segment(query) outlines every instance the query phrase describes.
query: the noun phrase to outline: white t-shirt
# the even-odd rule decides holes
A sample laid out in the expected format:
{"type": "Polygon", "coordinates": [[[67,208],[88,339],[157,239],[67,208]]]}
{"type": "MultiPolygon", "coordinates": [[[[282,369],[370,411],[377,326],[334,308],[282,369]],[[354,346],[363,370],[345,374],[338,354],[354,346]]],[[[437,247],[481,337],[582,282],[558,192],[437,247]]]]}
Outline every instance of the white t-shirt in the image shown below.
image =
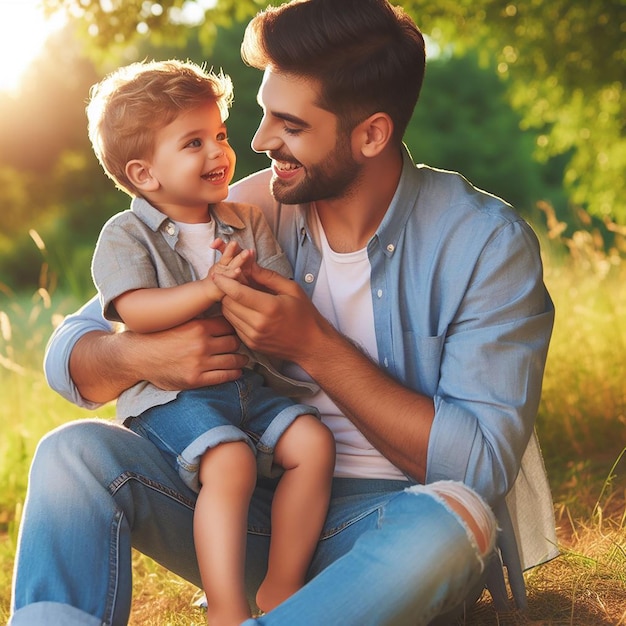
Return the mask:
{"type": "Polygon", "coordinates": [[[191,223],[175,222],[179,229],[178,250],[182,255],[192,266],[196,274],[197,279],[202,279],[208,274],[208,270],[216,262],[216,251],[209,246],[215,238],[215,224],[212,219],[209,223],[191,223]]]}
{"type": "MultiPolygon", "coordinates": [[[[316,212],[314,233],[322,252],[322,261],[312,300],[319,311],[337,330],[354,342],[374,361],[378,360],[370,285],[370,265],[366,248],[350,253],[336,253],[330,247],[316,212]]],[[[306,401],[318,408],[322,416],[322,420],[332,431],[335,437],[337,449],[335,476],[342,477],[394,479],[406,479],[405,475],[376,449],[372,445],[326,394],[321,390],[306,401]]],[[[300,368],[292,364],[287,369],[286,373],[296,378],[309,378],[300,368]]]]}

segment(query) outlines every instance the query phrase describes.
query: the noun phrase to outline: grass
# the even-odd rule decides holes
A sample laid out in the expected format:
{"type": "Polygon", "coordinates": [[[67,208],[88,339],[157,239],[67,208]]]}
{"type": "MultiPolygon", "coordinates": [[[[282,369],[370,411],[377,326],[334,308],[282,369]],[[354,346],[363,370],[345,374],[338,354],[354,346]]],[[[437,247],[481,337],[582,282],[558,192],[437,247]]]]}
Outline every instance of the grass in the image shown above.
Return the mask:
{"type": "MultiPolygon", "coordinates": [[[[549,207],[545,207],[548,227],[544,242],[546,282],[556,304],[557,318],[547,365],[542,401],[537,426],[553,491],[561,557],[526,573],[529,602],[528,611],[495,615],[487,593],[463,623],[473,625],[626,626],[626,387],[623,379],[626,360],[626,298],[626,234],[614,225],[615,243],[609,251],[595,232],[580,231],[565,239],[549,207]]],[[[3,400],[0,409],[0,620],[8,620],[12,567],[28,469],[37,442],[44,433],[62,423],[88,415],[49,391],[41,372],[41,359],[47,338],[62,315],[75,309],[79,301],[48,295],[54,290],[47,283],[29,299],[10,293],[0,285],[0,388],[3,400]]],[[[191,605],[199,590],[158,565],[145,556],[134,553],[134,605],[130,622],[131,626],[186,626],[206,623],[203,611],[191,605]]],[[[111,406],[98,414],[113,415],[111,406]]]]}

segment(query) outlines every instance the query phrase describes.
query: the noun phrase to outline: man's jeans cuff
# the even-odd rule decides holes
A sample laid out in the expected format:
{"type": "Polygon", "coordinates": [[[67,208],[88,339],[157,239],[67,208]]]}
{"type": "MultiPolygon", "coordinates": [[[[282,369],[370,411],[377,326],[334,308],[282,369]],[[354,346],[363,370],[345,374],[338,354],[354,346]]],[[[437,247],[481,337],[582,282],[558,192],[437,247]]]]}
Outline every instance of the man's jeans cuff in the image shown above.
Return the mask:
{"type": "Polygon", "coordinates": [[[48,626],[51,624],[56,624],[66,626],[101,626],[101,620],[70,605],[53,602],[38,602],[26,606],[20,609],[13,614],[8,622],[7,626],[48,626]]]}

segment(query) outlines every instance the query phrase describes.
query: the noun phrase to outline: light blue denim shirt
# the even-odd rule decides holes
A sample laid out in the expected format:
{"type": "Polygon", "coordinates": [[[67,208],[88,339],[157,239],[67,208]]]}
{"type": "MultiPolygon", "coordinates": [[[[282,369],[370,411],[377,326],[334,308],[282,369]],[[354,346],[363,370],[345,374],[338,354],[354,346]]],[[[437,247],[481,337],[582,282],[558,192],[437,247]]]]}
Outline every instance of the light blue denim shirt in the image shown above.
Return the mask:
{"type": "MultiPolygon", "coordinates": [[[[414,390],[434,398],[435,412],[428,449],[427,483],[442,479],[461,480],[482,495],[493,507],[502,530],[499,544],[517,604],[524,605],[524,586],[521,571],[557,555],[552,501],[534,429],[546,356],[554,318],[553,305],[543,283],[542,266],[536,235],[507,203],[474,187],[458,174],[415,164],[405,149],[403,171],[390,207],[368,246],[371,269],[371,286],[379,364],[393,377],[414,390]]],[[[229,200],[259,205],[294,269],[294,277],[310,296],[313,292],[322,257],[314,243],[307,219],[309,207],[280,205],[269,193],[269,169],[240,181],[231,190],[229,200]]],[[[96,408],[81,398],[68,373],[69,356],[76,341],[88,331],[110,329],[95,299],[58,326],[49,343],[44,366],[49,384],[63,396],[81,406],[96,408]]]]}

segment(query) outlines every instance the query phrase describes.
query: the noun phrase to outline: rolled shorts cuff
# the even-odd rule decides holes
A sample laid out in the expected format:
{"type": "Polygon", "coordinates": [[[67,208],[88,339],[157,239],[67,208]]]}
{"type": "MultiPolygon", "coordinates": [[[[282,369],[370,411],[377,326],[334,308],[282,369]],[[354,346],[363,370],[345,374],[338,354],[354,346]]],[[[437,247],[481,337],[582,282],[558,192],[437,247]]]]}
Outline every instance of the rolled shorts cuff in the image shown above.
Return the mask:
{"type": "Polygon", "coordinates": [[[197,438],[180,453],[177,458],[177,462],[179,474],[187,486],[197,493],[200,489],[198,476],[200,460],[204,453],[208,450],[215,447],[220,444],[238,441],[242,441],[248,444],[254,454],[256,454],[256,449],[252,440],[246,433],[233,425],[221,425],[210,429],[197,438]]]}
{"type": "Polygon", "coordinates": [[[7,626],[48,626],[51,624],[61,624],[64,626],[102,626],[102,620],[79,609],[67,604],[52,602],[37,602],[23,607],[16,611],[9,619],[7,626]]]}
{"type": "Polygon", "coordinates": [[[311,414],[321,419],[319,412],[315,407],[304,404],[295,404],[284,409],[274,418],[260,438],[256,445],[257,451],[257,467],[260,475],[269,478],[275,478],[282,474],[282,469],[274,465],[273,461],[276,444],[287,429],[299,416],[304,415],[311,414]]]}

